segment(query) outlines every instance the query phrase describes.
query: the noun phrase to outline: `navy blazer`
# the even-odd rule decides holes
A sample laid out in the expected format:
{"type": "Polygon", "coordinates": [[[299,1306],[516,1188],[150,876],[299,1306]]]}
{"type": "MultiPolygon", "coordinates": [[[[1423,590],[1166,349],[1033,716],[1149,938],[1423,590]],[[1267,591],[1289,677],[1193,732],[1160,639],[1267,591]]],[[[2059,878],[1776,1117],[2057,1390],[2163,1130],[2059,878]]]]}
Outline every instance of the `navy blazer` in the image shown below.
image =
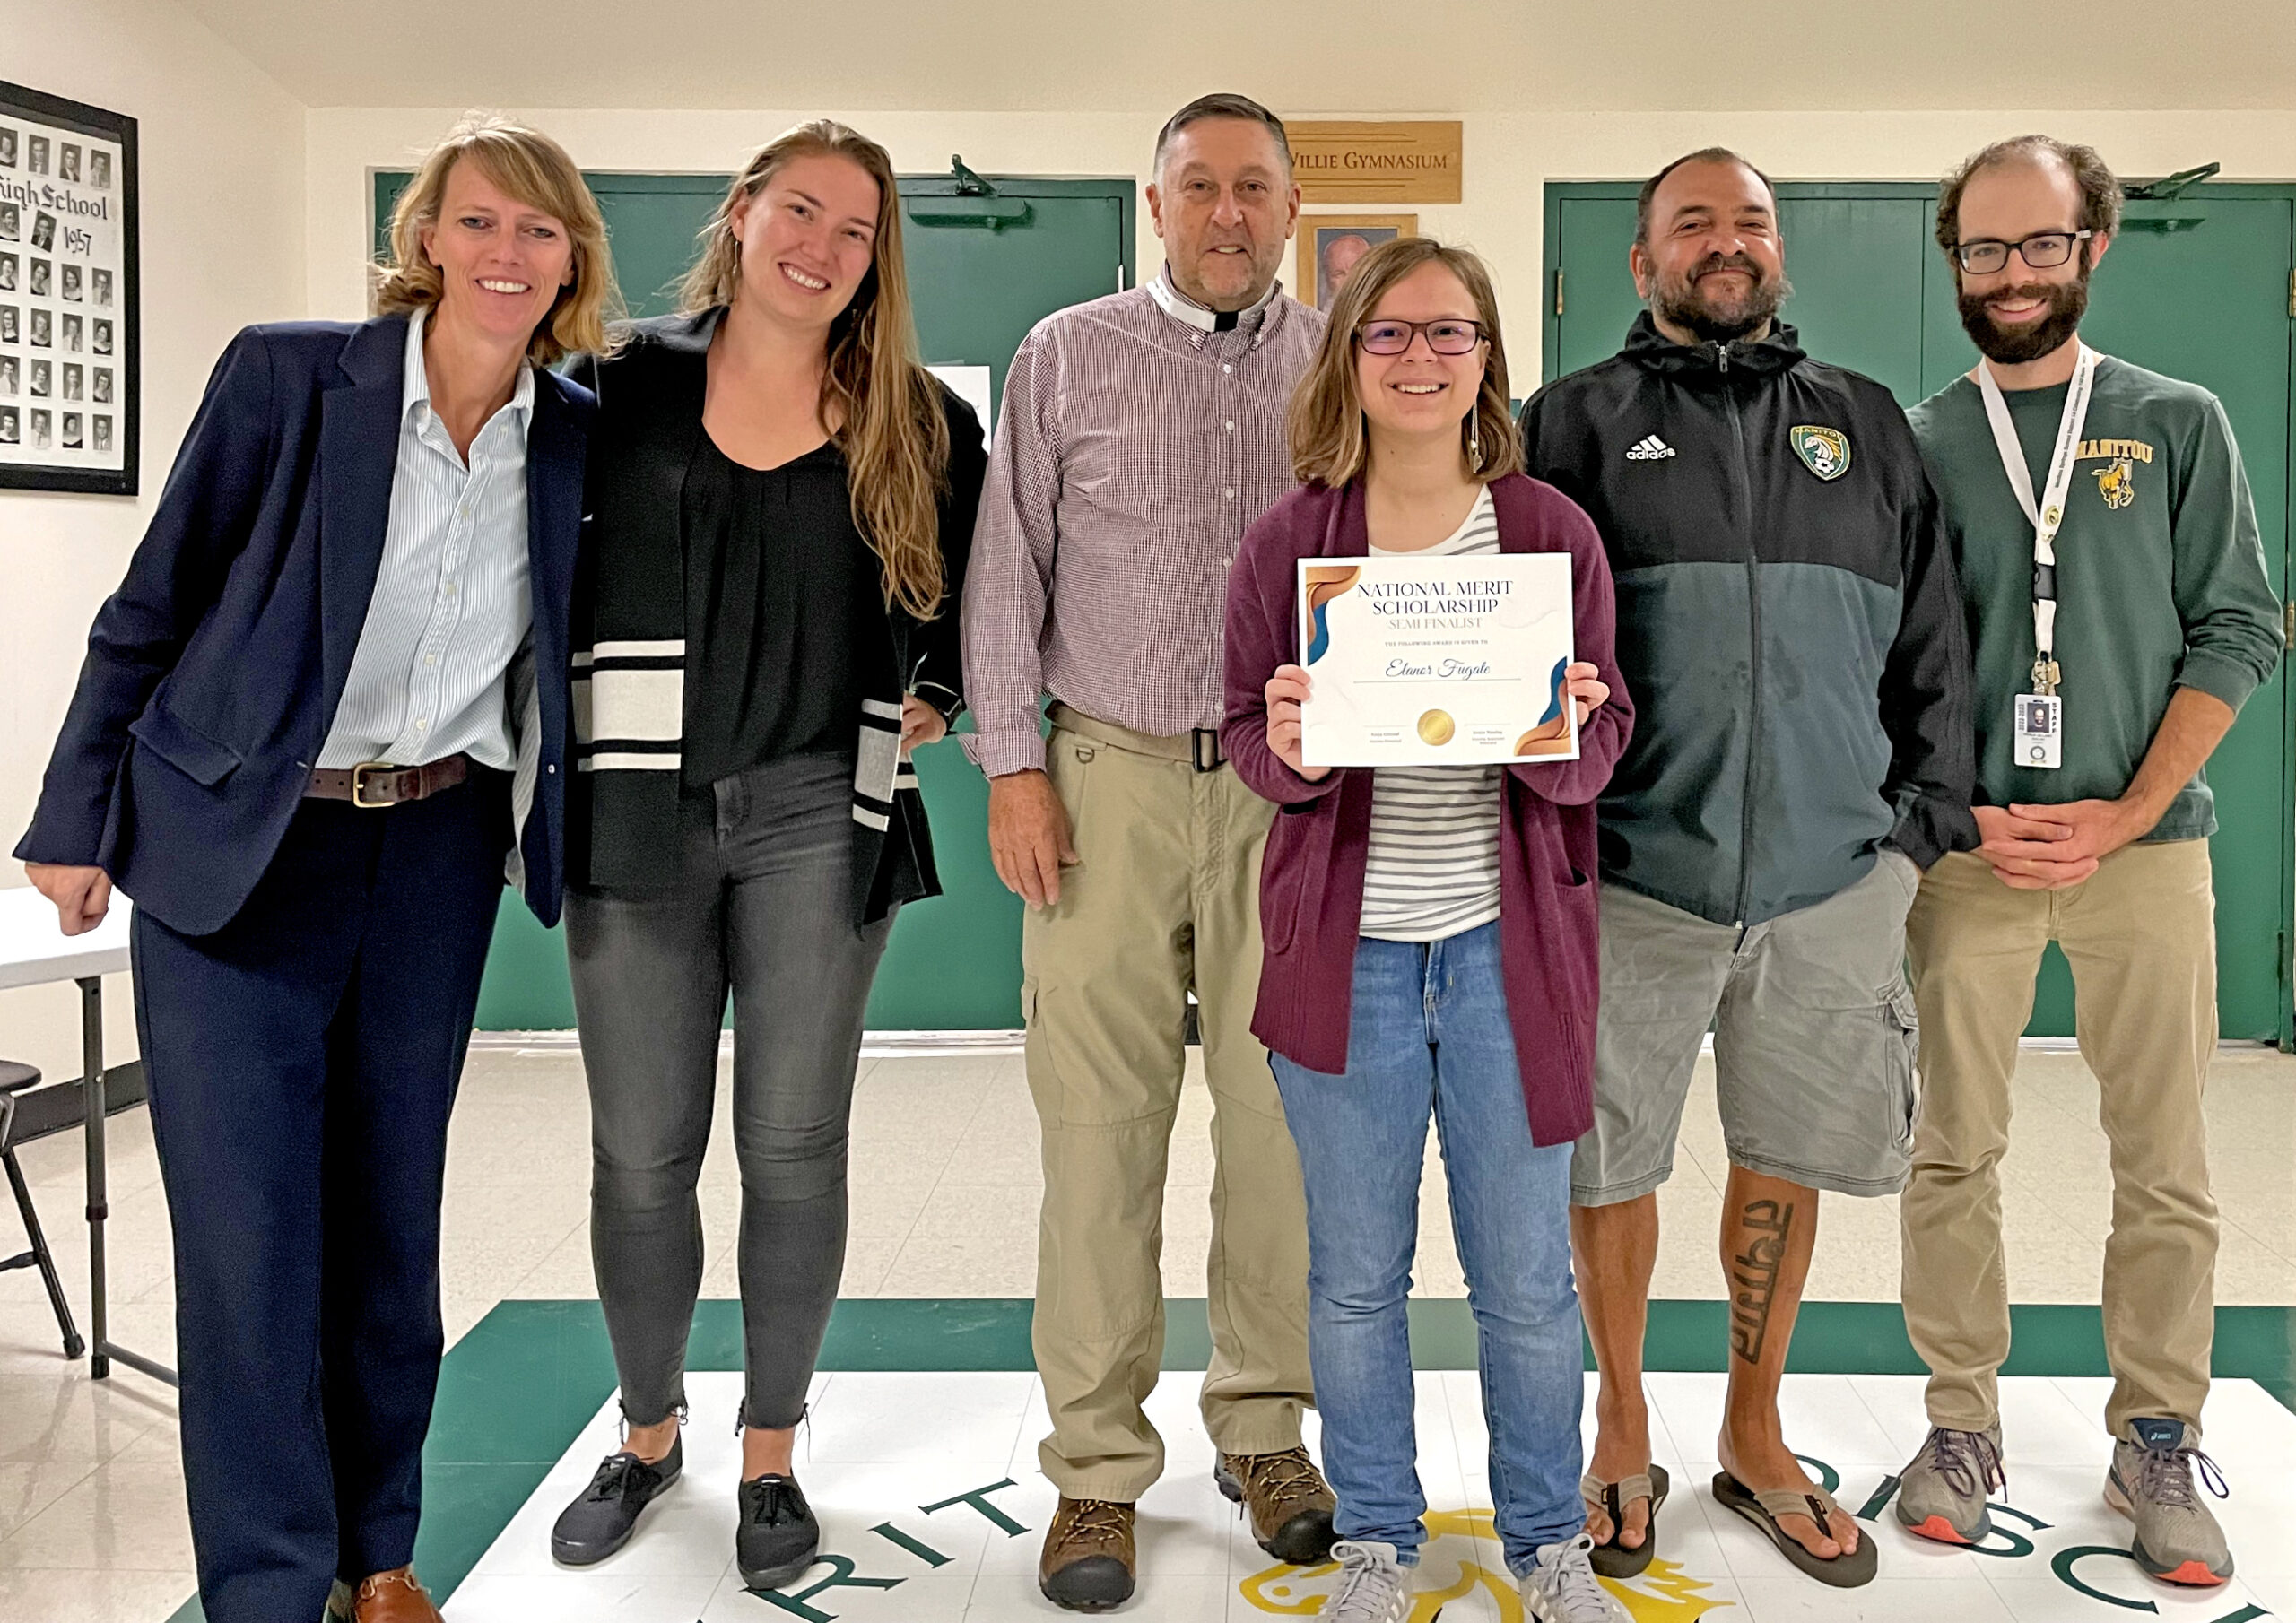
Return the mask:
{"type": "MultiPolygon", "coordinates": [[[[405,317],[357,323],[291,323],[243,329],[220,360],[125,580],[97,614],[79,682],[44,780],[33,822],[14,852],[23,861],[102,866],[141,910],[184,934],[212,933],[236,916],[270,862],[300,802],[341,698],[381,564],[403,412],[405,317]]],[[[521,758],[539,756],[533,804],[517,840],[529,907],[546,924],[556,921],[562,890],[565,775],[570,751],[569,626],[592,395],[559,375],[538,370],[526,451],[534,664],[541,738],[518,740],[521,758]]],[[[520,730],[527,707],[513,703],[512,725],[520,730]]]]}

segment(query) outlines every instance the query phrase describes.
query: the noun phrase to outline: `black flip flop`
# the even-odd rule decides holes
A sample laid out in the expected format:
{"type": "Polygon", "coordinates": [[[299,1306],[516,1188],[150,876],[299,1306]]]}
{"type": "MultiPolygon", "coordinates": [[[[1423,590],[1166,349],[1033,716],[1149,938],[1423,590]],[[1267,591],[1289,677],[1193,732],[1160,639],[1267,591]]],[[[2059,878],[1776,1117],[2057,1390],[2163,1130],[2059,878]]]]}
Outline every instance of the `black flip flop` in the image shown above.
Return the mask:
{"type": "Polygon", "coordinates": [[[1653,1462],[1646,1474],[1631,1475],[1613,1482],[1603,1482],[1589,1471],[1580,1483],[1582,1499],[1591,1507],[1602,1510],[1611,1518],[1612,1532],[1609,1541],[1592,1546],[1589,1561],[1597,1575],[1617,1579],[1632,1578],[1646,1571],[1656,1552],[1658,1513],[1669,1496],[1670,1480],[1664,1467],[1653,1462]],[[1649,1508],[1645,1540],[1640,1547],[1629,1549],[1617,1542],[1623,1527],[1623,1507],[1638,1498],[1648,1499],[1649,1508]]]}
{"type": "Polygon", "coordinates": [[[1812,1553],[1780,1526],[1779,1518],[1786,1515],[1807,1515],[1831,1538],[1829,1516],[1840,1506],[1823,1488],[1751,1490],[1725,1470],[1713,1478],[1712,1489],[1717,1502],[1747,1519],[1764,1532],[1792,1565],[1809,1576],[1833,1587],[1859,1587],[1872,1581],[1877,1571],[1878,1548],[1870,1532],[1861,1529],[1856,1551],[1825,1559],[1812,1553]]]}

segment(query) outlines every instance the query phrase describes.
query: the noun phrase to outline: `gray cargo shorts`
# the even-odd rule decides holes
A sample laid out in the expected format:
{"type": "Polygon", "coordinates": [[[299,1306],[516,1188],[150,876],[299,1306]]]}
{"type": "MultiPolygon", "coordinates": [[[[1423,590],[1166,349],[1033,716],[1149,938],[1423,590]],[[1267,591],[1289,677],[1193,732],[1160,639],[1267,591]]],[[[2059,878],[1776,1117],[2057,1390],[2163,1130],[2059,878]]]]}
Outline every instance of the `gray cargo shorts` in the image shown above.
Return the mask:
{"type": "Polygon", "coordinates": [[[1746,928],[1718,924],[1613,883],[1601,886],[1601,999],[1596,1038],[1594,1125],[1574,1148],[1572,1202],[1587,1206],[1621,1202],[1654,1191],[1670,1176],[1683,1109],[1704,1034],[1714,1030],[1718,1107],[1732,1164],[1822,1190],[1865,1197],[1898,1193],[1907,1180],[1916,1109],[1917,1015],[1904,972],[1904,924],[1921,878],[1911,859],[1885,848],[1866,876],[1826,900],[1746,928]]]}

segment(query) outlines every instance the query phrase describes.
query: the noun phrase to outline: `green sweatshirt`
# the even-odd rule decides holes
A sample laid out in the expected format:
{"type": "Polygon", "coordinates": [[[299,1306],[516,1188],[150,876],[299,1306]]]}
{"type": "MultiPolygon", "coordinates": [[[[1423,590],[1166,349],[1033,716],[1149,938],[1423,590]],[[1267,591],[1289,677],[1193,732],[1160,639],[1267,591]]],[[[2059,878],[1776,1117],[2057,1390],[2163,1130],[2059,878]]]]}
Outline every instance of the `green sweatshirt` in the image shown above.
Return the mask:
{"type": "MultiPolygon", "coordinates": [[[[2098,368],[2057,545],[2056,655],[2062,672],[2063,767],[2053,770],[2013,765],[2013,697],[2031,690],[2035,646],[2031,610],[2032,531],[2003,469],[1978,386],[1965,374],[1908,414],[1936,490],[1968,604],[1977,675],[1978,804],[2050,803],[2121,797],[2136,774],[2177,685],[2198,688],[2237,709],[2275,667],[2282,649],[2281,606],[2271,589],[2243,464],[2221,404],[2207,390],[2107,357],[2098,368]]],[[[2038,495],[2044,489],[2067,386],[2005,394],[2038,495]]],[[[2197,772],[2145,838],[2161,841],[2207,836],[2216,829],[2211,788],[2197,772]]]]}

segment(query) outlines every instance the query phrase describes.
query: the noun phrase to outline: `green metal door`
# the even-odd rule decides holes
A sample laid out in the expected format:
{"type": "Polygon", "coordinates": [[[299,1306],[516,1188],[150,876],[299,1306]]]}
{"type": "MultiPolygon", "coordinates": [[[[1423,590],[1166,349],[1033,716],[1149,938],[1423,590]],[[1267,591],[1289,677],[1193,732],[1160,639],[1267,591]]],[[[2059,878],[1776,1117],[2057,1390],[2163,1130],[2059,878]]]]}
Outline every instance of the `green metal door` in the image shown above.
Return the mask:
{"type": "MultiPolygon", "coordinates": [[[[2097,278],[2085,334],[2104,352],[2211,388],[2223,400],[2247,463],[2274,587],[2285,595],[2290,502],[2292,265],[2296,265],[2296,187],[2223,184],[2197,187],[2183,201],[2130,204],[2124,231],[2097,278]]],[[[1935,187],[1893,183],[1780,183],[1781,223],[1795,294],[1784,311],[1813,354],[1876,377],[1907,405],[1944,386],[1977,360],[1955,315],[1951,273],[1929,237],[1935,187]]],[[[2208,768],[2222,828],[2213,838],[2222,1028],[2225,1037],[2291,1042],[2289,957],[2292,904],[2291,719],[2283,673],[2257,693],[2208,768]]],[[[1613,354],[1639,307],[1625,262],[1634,227],[1633,185],[1602,183],[1549,187],[1545,374],[1549,379],[1613,354]]],[[[2074,1032],[2071,976],[2054,946],[2047,953],[2030,1033],[2061,1037],[2074,1032]]]]}
{"type": "MultiPolygon", "coordinates": [[[[1918,198],[1857,196],[1846,187],[1814,185],[1786,189],[1779,201],[1789,274],[1796,292],[1784,314],[1799,327],[1812,352],[1883,381],[1908,404],[1921,397],[1923,265],[1919,250],[1926,228],[1926,208],[1918,198]]],[[[1546,375],[1550,379],[1614,355],[1641,307],[1626,265],[1635,221],[1634,187],[1603,185],[1552,188],[1565,194],[1550,204],[1550,251],[1561,281],[1549,277],[1561,311],[1548,317],[1546,375]]]]}
{"type": "MultiPolygon", "coordinates": [[[[997,195],[990,199],[958,196],[953,181],[937,178],[903,179],[905,256],[919,335],[927,364],[987,365],[1000,404],[1006,369],[1022,339],[1048,313],[1127,286],[1135,188],[1131,181],[1034,181],[990,178],[997,195]]],[[[997,879],[987,854],[987,781],[951,742],[920,751],[916,764],[928,807],[944,895],[902,910],[881,969],[867,1014],[872,1030],[1019,1028],[1021,902],[997,879]]]]}
{"type": "MultiPolygon", "coordinates": [[[[1135,199],[1133,181],[1050,181],[989,177],[993,196],[963,195],[949,177],[903,177],[905,259],[926,361],[989,366],[996,403],[1011,358],[1030,328],[1045,315],[1127,285],[1135,199]]],[[[1019,1026],[1019,901],[997,881],[986,850],[986,784],[952,742],[924,749],[916,760],[932,824],[944,895],[902,909],[866,1012],[871,1029],[1009,1028],[1019,1026]]],[[[609,230],[615,268],[633,316],[653,316],[674,309],[676,283],[691,260],[696,237],[727,187],[726,176],[589,174],[609,230]]],[[[543,930],[517,898],[505,896],[476,1020],[485,1029],[559,1028],[575,1023],[561,933],[543,930]]],[[[379,252],[392,206],[410,177],[399,171],[376,175],[374,219],[379,252]]]]}

